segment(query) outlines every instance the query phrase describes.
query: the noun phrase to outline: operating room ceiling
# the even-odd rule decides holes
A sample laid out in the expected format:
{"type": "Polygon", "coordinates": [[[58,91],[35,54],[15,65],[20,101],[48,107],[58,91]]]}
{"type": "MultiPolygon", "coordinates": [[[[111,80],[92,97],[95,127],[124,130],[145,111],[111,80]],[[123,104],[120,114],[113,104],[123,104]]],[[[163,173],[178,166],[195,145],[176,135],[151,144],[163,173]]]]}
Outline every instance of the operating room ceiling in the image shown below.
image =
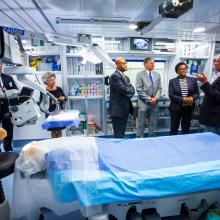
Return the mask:
{"type": "Polygon", "coordinates": [[[162,18],[159,14],[159,6],[164,0],[0,0],[0,17],[1,21],[0,25],[22,29],[34,32],[44,33],[45,32],[62,34],[68,36],[74,36],[78,33],[86,33],[98,36],[120,37],[137,36],[141,35],[137,31],[129,29],[130,23],[143,21],[147,22],[151,22],[151,25],[145,29],[143,36],[154,37],[163,37],[177,39],[186,39],[209,40],[220,39],[220,7],[219,0],[194,0],[194,4],[193,9],[176,19],[168,19],[162,18]],[[207,30],[203,33],[193,33],[193,30],[198,27],[203,27],[207,30]],[[69,21],[66,23],[56,21],[60,19],[69,21]]]}

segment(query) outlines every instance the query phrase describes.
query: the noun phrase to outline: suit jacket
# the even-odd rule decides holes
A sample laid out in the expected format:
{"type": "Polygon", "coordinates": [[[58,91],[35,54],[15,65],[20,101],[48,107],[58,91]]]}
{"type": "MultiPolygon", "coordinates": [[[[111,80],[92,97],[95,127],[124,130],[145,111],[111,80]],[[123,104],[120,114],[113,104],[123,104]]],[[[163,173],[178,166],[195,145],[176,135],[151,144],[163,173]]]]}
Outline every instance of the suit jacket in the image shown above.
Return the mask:
{"type": "Polygon", "coordinates": [[[206,94],[205,95],[202,103],[200,109],[200,116],[199,118],[201,123],[207,126],[218,127],[220,127],[220,77],[218,77],[212,84],[206,83],[201,86],[202,91],[206,94]]]}
{"type": "MultiPolygon", "coordinates": [[[[171,101],[170,103],[169,110],[172,111],[179,111],[183,106],[183,99],[180,86],[179,77],[177,77],[175,78],[170,80],[169,83],[169,96],[171,101]]],[[[191,96],[194,98],[194,103],[199,98],[199,91],[197,81],[195,78],[190,77],[186,77],[188,89],[188,97],[191,96]]],[[[192,108],[194,108],[194,104],[192,106],[192,108]]]]}
{"type": "Polygon", "coordinates": [[[110,115],[114,117],[126,117],[133,111],[133,107],[131,101],[131,97],[134,95],[135,91],[134,87],[130,84],[130,80],[127,76],[123,76],[120,72],[116,70],[111,76],[110,79],[110,96],[109,107],[110,115]]]}
{"type": "MultiPolygon", "coordinates": [[[[1,73],[0,76],[3,84],[3,88],[4,87],[8,90],[14,89],[18,89],[12,77],[8,75],[1,73]]],[[[1,114],[3,114],[8,112],[9,111],[8,108],[9,104],[7,99],[0,99],[1,106],[0,110],[1,114]]],[[[1,117],[3,115],[0,116],[1,117]]]]}
{"type": "Polygon", "coordinates": [[[141,108],[145,109],[148,102],[150,98],[155,98],[153,97],[159,98],[161,95],[162,89],[161,82],[161,78],[159,73],[155,71],[152,71],[153,79],[153,87],[146,70],[145,70],[138,73],[136,79],[136,90],[138,94],[138,107],[141,108]]]}

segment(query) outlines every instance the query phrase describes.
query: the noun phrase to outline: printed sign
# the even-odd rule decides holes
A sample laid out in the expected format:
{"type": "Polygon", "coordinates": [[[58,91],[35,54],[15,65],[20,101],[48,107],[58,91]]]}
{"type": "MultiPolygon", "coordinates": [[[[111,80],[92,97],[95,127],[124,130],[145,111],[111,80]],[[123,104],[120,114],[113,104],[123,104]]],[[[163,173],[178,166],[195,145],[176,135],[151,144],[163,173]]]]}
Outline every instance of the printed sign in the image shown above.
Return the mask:
{"type": "Polygon", "coordinates": [[[24,30],[13,28],[1,26],[6,32],[11,33],[19,33],[20,35],[24,35],[24,30]]]}

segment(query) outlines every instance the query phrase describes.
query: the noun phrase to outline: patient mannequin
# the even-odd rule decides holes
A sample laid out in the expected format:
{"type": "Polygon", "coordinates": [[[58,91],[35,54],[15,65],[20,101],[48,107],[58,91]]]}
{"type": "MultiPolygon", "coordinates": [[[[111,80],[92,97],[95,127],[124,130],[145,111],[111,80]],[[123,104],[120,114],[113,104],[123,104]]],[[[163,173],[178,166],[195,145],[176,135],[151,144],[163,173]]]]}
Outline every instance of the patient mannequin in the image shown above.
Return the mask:
{"type": "Polygon", "coordinates": [[[43,146],[43,144],[40,145],[36,142],[31,142],[31,143],[25,146],[22,150],[18,159],[17,158],[16,167],[20,170],[27,176],[29,176],[45,169],[45,160],[46,146],[43,146]]]}

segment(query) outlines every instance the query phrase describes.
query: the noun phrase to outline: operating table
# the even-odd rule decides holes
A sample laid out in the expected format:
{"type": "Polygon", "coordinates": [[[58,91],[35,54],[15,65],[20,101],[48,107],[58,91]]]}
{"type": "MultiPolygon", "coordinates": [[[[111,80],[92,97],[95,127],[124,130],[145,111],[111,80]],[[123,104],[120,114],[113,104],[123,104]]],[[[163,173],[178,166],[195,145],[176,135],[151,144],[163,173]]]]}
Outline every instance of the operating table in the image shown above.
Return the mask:
{"type": "Polygon", "coordinates": [[[116,139],[85,137],[65,137],[57,139],[50,139],[31,143],[24,147],[17,161],[16,166],[14,182],[13,219],[18,219],[24,216],[28,219],[37,219],[40,208],[45,207],[59,215],[63,215],[79,208],[85,216],[93,219],[100,213],[114,214],[119,219],[124,219],[128,208],[135,205],[138,211],[148,208],[156,208],[160,216],[168,216],[179,214],[181,205],[184,201],[192,208],[196,207],[204,197],[210,203],[220,200],[220,136],[210,133],[194,134],[142,139],[116,139]]]}

